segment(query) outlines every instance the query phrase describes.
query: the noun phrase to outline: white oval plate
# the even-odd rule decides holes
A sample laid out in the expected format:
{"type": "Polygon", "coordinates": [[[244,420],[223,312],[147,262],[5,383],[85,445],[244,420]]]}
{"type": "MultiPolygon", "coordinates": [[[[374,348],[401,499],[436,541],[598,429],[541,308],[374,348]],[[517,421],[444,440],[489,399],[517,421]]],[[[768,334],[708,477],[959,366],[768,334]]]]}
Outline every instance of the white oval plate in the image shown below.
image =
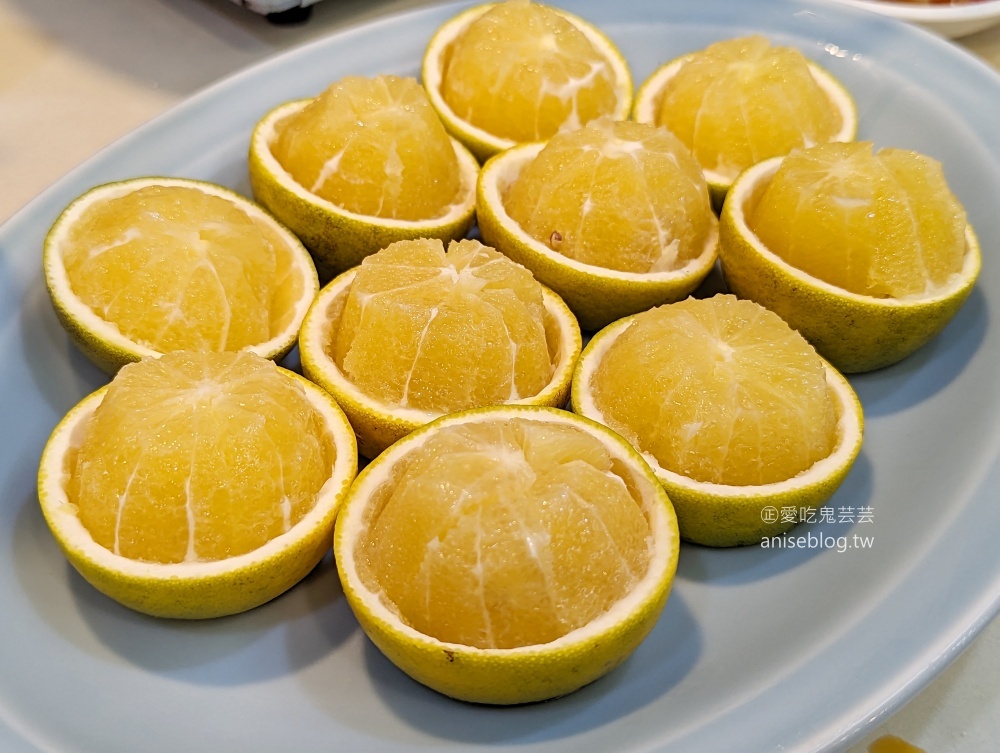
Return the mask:
{"type": "Polygon", "coordinates": [[[622,668],[567,698],[520,708],[484,708],[452,702],[410,681],[371,646],[348,611],[329,563],[275,602],[241,616],[203,623],[162,622],[129,612],[95,592],[64,562],[37,509],[33,478],[43,442],[59,417],[105,379],[71,346],[52,313],[40,274],[42,236],[65,204],[94,184],[139,175],[178,175],[217,181],[247,191],[245,152],[253,123],[278,102],[314,94],[342,74],[416,73],[424,44],[438,24],[458,11],[457,5],[427,9],[357,27],[266,62],[214,86],[135,132],[59,181],[0,229],[0,426],[0,615],[0,750],[121,751],[370,751],[511,749],[524,753],[564,751],[837,751],[910,697],[952,658],[996,611],[1000,602],[1000,379],[1000,330],[992,320],[1000,306],[1000,214],[995,209],[1000,190],[1000,77],[945,42],[905,25],[829,3],[786,0],[620,0],[567,0],[566,7],[601,25],[625,52],[639,83],[660,63],[715,40],[756,31],[797,46],[836,75],[857,97],[863,137],[937,156],[980,236],[985,257],[981,282],[954,322],[931,344],[899,366],[852,380],[867,409],[867,433],[862,455],[831,505],[844,522],[802,524],[795,534],[832,539],[834,548],[712,550],[685,546],[675,591],[656,630],[622,668]],[[845,522],[860,507],[872,507],[873,523],[845,522]],[[837,551],[837,540],[854,547],[854,535],[872,538],[871,547],[837,551]]]}
{"type": "Polygon", "coordinates": [[[962,37],[992,27],[1000,22],[1000,0],[984,0],[954,4],[931,5],[891,0],[834,0],[843,4],[877,13],[892,18],[917,24],[927,29],[952,38],[962,37]]]}

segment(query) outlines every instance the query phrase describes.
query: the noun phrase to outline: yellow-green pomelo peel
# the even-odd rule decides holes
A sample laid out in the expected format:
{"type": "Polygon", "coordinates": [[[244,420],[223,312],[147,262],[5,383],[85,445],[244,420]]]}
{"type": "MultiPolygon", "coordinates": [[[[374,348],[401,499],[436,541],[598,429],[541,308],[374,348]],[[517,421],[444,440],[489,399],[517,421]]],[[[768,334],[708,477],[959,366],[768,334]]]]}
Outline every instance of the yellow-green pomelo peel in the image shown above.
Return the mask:
{"type": "Polygon", "coordinates": [[[500,406],[452,414],[421,428],[388,449],[362,472],[353,486],[337,520],[334,543],[335,556],[347,601],[372,642],[398,667],[419,682],[450,697],[471,702],[494,704],[516,704],[548,699],[570,693],[612,670],[627,658],[652,629],[667,600],[676,567],[678,548],[676,521],[668,497],[643,460],[622,438],[604,427],[558,409],[540,407],[500,406]],[[646,573],[630,593],[588,624],[548,643],[503,649],[482,649],[435,639],[405,624],[362,580],[355,560],[357,543],[370,522],[369,500],[383,484],[390,483],[395,466],[442,428],[470,422],[512,419],[560,423],[578,427],[600,440],[612,456],[616,470],[642,502],[649,525],[653,555],[646,573]]]}
{"type": "Polygon", "coordinates": [[[88,358],[109,374],[114,374],[125,364],[160,355],[158,351],[123,334],[117,325],[104,319],[82,301],[73,290],[63,259],[64,248],[73,227],[91,207],[148,187],[159,187],[192,189],[227,200],[265,229],[276,244],[283,282],[273,304],[282,314],[272,324],[272,335],[267,341],[248,347],[250,351],[265,358],[280,361],[294,346],[305,313],[319,289],[317,273],[309,254],[297,238],[262,208],[246,198],[224,187],[201,181],[175,178],[147,177],[97,186],[78,198],[65,209],[49,231],[45,239],[42,258],[46,285],[57,317],[74,342],[88,358]]]}
{"type": "MultiPolygon", "coordinates": [[[[637,91],[632,111],[632,118],[638,122],[658,125],[658,114],[663,99],[665,86],[695,53],[691,53],[676,58],[664,64],[646,79],[637,91]]],[[[858,118],[855,104],[849,92],[827,71],[815,63],[807,61],[809,70],[820,89],[828,96],[835,109],[840,113],[842,120],[841,128],[832,141],[852,141],[857,136],[858,118]]],[[[704,169],[714,210],[720,212],[727,193],[734,179],[710,169],[704,169]]]]}
{"type": "MultiPolygon", "coordinates": [[[[368,396],[350,382],[331,356],[330,344],[337,330],[356,270],[348,270],[326,285],[320,292],[306,316],[299,338],[299,350],[304,375],[331,394],[347,415],[357,435],[359,450],[364,457],[375,458],[387,447],[416,429],[439,417],[439,413],[384,404],[368,396]]],[[[558,296],[543,286],[543,301],[547,318],[545,330],[555,332],[558,349],[555,354],[553,374],[547,386],[536,395],[518,400],[515,404],[562,407],[569,398],[570,380],[582,347],[582,337],[577,323],[572,313],[558,296]]]]}
{"type": "Polygon", "coordinates": [[[367,256],[397,241],[420,238],[438,238],[447,241],[463,238],[474,221],[475,203],[475,184],[479,166],[474,156],[456,140],[452,140],[461,173],[461,190],[455,201],[442,216],[418,221],[401,220],[360,215],[346,210],[311,193],[292,178],[273,155],[270,146],[274,141],[279,123],[308,105],[309,99],[285,103],[269,112],[254,128],[249,153],[250,182],[255,197],[299,237],[312,254],[321,280],[325,281],[358,264],[367,256]]]}
{"type": "MultiPolygon", "coordinates": [[[[494,135],[458,117],[442,96],[442,84],[445,62],[448,58],[450,47],[468,26],[496,5],[487,4],[473,7],[459,14],[440,27],[429,42],[422,62],[421,79],[430,101],[448,132],[463,143],[481,163],[496,154],[515,145],[516,141],[494,135]]],[[[618,84],[619,96],[615,111],[609,114],[613,119],[622,120],[627,118],[632,105],[632,78],[626,61],[615,45],[599,29],[579,17],[560,9],[552,8],[582,32],[613,69],[618,84]]]]}
{"type": "Polygon", "coordinates": [[[532,271],[535,277],[558,294],[578,318],[581,328],[587,331],[595,331],[620,318],[685,298],[706,278],[715,263],[719,241],[718,231],[713,229],[702,253],[681,268],[673,271],[638,273],[618,271],[576,261],[554,251],[527,234],[506,212],[503,201],[504,193],[525,166],[544,148],[544,144],[525,144],[510,149],[489,160],[480,173],[477,189],[477,213],[480,230],[485,242],[532,271]]]}
{"type": "Polygon", "coordinates": [[[268,602],[293,586],[312,570],[330,549],[335,516],[358,470],[355,438],[346,417],[329,395],[293,372],[280,370],[301,385],[309,401],[324,418],[337,452],[331,475],[318,494],[313,508],[293,527],[252,552],[224,560],[170,564],[145,562],[120,556],[96,543],[80,520],[75,507],[67,498],[65,462],[68,451],[80,441],[84,426],[103,399],[108,387],[103,387],[85,398],[58,423],[43,451],[38,474],[38,496],[44,518],[64,555],[83,578],[104,594],[130,608],[160,618],[203,619],[238,613],[268,602]]]}
{"type": "MultiPolygon", "coordinates": [[[[837,438],[832,453],[792,478],[776,483],[742,486],[701,482],[663,468],[654,457],[645,452],[641,453],[665,488],[674,505],[682,539],[709,546],[724,547],[755,544],[767,537],[783,534],[797,523],[778,516],[774,521],[764,514],[765,508],[815,509],[823,505],[843,482],[860,450],[863,436],[863,419],[862,406],[849,382],[828,364],[825,377],[834,401],[837,418],[837,438]]],[[[584,349],[573,377],[571,401],[575,412],[601,423],[608,422],[594,400],[591,382],[597,369],[608,350],[633,322],[633,316],[614,323],[595,335],[584,349]]]]}
{"type": "Polygon", "coordinates": [[[738,296],[752,300],[775,312],[812,343],[819,353],[841,371],[847,373],[865,372],[894,364],[914,352],[944,329],[971,293],[981,267],[981,256],[977,238],[971,226],[966,229],[966,252],[961,272],[948,284],[927,297],[898,299],[871,297],[850,292],[820,280],[790,265],[764,246],[748,226],[746,217],[781,163],[781,158],[773,158],[743,172],[734,183],[721,215],[720,259],[727,285],[738,296]]]}

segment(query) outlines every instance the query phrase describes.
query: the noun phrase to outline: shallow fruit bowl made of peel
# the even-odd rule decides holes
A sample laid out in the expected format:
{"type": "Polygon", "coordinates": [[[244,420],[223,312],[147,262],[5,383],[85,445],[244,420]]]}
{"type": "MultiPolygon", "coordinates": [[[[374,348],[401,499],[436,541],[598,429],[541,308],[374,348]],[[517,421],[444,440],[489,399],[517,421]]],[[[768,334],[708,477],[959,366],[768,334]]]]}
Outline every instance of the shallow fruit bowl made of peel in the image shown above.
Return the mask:
{"type": "Polygon", "coordinates": [[[716,550],[684,545],[673,592],[655,629],[630,659],[608,676],[564,698],[539,705],[499,709],[452,702],[408,680],[368,642],[348,609],[329,560],[286,595],[243,615],[197,624],[150,619],[121,608],[81,581],[59,552],[38,509],[34,476],[44,440],[68,409],[107,379],[75,349],[56,320],[45,290],[38,254],[46,231],[68,202],[94,185],[141,175],[173,175],[216,181],[249,196],[246,154],[253,123],[281,101],[312,96],[344,74],[416,74],[432,32],[467,5],[434,6],[354,26],[223,80],[120,141],[55,184],[0,229],[0,424],[7,429],[0,441],[0,590],[5,640],[0,641],[0,750],[133,751],[139,734],[148,753],[182,749],[229,750],[237,733],[246,753],[282,750],[479,751],[516,746],[521,753],[576,751],[838,751],[906,701],[950,661],[1000,608],[1000,507],[1000,329],[991,313],[1000,310],[1000,266],[988,261],[1000,244],[1000,132],[995,128],[1000,76],[945,41],[901,23],[839,4],[817,0],[621,0],[566,0],[566,9],[600,26],[626,55],[636,83],[668,60],[721,39],[760,31],[779,43],[794,45],[836,75],[859,105],[859,138],[924,152],[942,161],[948,182],[966,208],[987,257],[979,282],[962,310],[939,337],[897,366],[850,379],[865,408],[866,434],[860,457],[828,508],[836,514],[795,528],[806,543],[797,547],[716,550]]]}

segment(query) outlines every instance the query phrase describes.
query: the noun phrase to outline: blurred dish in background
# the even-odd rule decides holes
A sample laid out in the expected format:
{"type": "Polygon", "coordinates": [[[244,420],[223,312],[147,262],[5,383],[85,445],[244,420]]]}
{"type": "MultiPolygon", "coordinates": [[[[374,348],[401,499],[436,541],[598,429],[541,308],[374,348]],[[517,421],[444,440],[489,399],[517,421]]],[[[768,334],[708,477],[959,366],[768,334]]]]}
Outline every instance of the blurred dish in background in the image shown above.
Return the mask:
{"type": "Polygon", "coordinates": [[[298,23],[306,21],[311,14],[312,6],[320,0],[232,0],[237,4],[244,7],[253,12],[266,16],[271,21],[279,24],[298,23]]]}
{"type": "Polygon", "coordinates": [[[954,38],[965,36],[1000,23],[1000,0],[957,0],[953,2],[946,0],[836,0],[836,2],[867,10],[903,21],[914,23],[933,32],[954,38]]]}

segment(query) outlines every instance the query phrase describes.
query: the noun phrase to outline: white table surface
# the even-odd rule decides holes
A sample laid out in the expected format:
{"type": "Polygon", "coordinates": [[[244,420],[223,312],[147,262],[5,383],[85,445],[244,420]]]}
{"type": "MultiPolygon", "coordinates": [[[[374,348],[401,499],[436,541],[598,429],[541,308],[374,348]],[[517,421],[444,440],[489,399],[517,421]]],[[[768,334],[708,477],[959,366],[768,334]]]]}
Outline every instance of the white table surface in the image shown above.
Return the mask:
{"type": "MultiPolygon", "coordinates": [[[[429,4],[428,0],[327,0],[316,5],[308,24],[278,27],[226,0],[0,0],[0,223],[69,170],[122,135],[219,78],[280,51],[339,28],[399,10],[429,4]]],[[[986,753],[1000,748],[1000,621],[994,621],[972,645],[913,701],[847,753],[867,753],[869,743],[884,734],[894,734],[933,753],[986,753]]],[[[1000,71],[1000,26],[958,41],[966,48],[1000,71]]]]}

